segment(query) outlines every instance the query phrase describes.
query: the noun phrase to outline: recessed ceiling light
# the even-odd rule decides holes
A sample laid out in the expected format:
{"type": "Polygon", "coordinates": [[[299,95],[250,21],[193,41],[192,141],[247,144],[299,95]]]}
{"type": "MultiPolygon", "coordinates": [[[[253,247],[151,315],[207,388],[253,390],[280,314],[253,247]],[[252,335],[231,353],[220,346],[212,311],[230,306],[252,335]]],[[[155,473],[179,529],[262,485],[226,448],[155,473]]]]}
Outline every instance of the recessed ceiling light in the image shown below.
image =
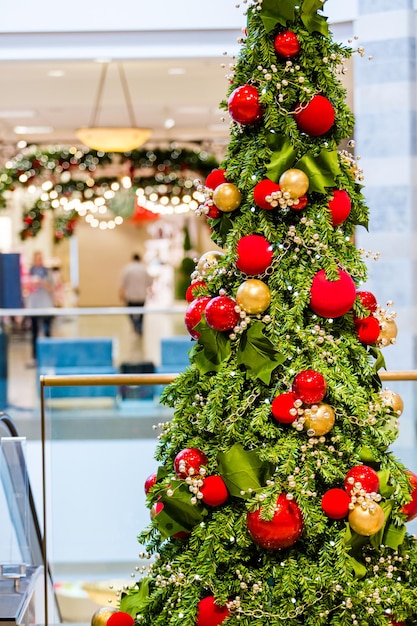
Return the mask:
{"type": "Polygon", "coordinates": [[[62,70],[56,69],[58,70],[52,70],[48,71],[47,75],[50,77],[61,77],[65,75],[65,72],[62,70]]]}
{"type": "Polygon", "coordinates": [[[15,126],[14,129],[15,134],[48,134],[53,132],[53,127],[49,126],[15,126]]]}
{"type": "Polygon", "coordinates": [[[7,118],[31,118],[35,116],[35,111],[29,110],[0,110],[0,118],[6,119],[7,118]]]}
{"type": "Polygon", "coordinates": [[[186,73],[186,72],[185,68],[177,67],[173,67],[168,69],[168,74],[173,75],[182,75],[186,73]]]}
{"type": "Polygon", "coordinates": [[[164,122],[164,127],[167,129],[173,128],[175,125],[175,120],[171,118],[167,118],[164,122]]]}

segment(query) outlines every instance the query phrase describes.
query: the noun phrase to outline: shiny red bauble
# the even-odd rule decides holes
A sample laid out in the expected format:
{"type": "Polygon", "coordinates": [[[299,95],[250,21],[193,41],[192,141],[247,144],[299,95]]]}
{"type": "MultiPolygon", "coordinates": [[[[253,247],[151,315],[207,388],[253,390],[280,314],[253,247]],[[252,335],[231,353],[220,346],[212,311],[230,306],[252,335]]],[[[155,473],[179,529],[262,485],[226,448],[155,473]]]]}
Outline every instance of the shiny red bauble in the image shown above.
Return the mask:
{"type": "Polygon", "coordinates": [[[350,275],[343,270],[338,269],[338,278],[334,281],[327,279],[325,270],[321,270],[314,276],[310,290],[310,307],[317,315],[328,318],[336,318],[342,316],[350,310],[356,298],[356,290],[354,282],[350,275]]]}
{"type": "Polygon", "coordinates": [[[148,493],[152,487],[156,484],[157,474],[155,473],[153,473],[147,477],[144,484],[144,488],[145,494],[149,494],[148,493]]]}
{"type": "Polygon", "coordinates": [[[244,85],[235,89],[231,94],[228,101],[228,107],[229,113],[234,121],[244,125],[249,125],[254,124],[262,118],[263,110],[259,100],[259,94],[256,88],[251,85],[244,85]]]}
{"type": "Polygon", "coordinates": [[[348,194],[345,190],[334,190],[332,199],[327,203],[331,213],[332,225],[337,226],[344,222],[350,214],[351,208],[351,202],[350,198],[348,194]]]}
{"type": "Polygon", "coordinates": [[[194,282],[187,288],[185,296],[187,302],[192,302],[197,296],[195,291],[201,288],[205,288],[207,286],[205,282],[200,280],[201,281],[196,281],[194,282]]]}
{"type": "Polygon", "coordinates": [[[263,273],[271,264],[273,257],[273,250],[271,245],[267,239],[260,235],[246,235],[239,240],[237,246],[237,253],[238,257],[236,263],[237,268],[241,271],[249,275],[258,275],[263,273]]]}
{"type": "Polygon", "coordinates": [[[325,396],[327,385],[324,376],[319,372],[315,370],[303,370],[296,375],[292,384],[292,391],[294,395],[304,403],[309,404],[314,404],[320,402],[325,396]]]}
{"type": "Polygon", "coordinates": [[[208,175],[205,182],[205,186],[210,189],[214,189],[221,184],[227,182],[225,175],[225,169],[214,169],[208,175]]]}
{"type": "Polygon", "coordinates": [[[280,191],[280,186],[276,183],[268,179],[263,179],[256,184],[253,191],[254,197],[254,201],[256,205],[265,210],[272,210],[275,208],[267,198],[271,199],[272,194],[280,191]]]}
{"type": "Polygon", "coordinates": [[[247,527],[253,541],[263,548],[274,550],[287,548],[291,546],[301,537],[304,526],[302,514],[298,504],[293,500],[288,500],[285,494],[280,494],[277,499],[273,518],[268,521],[261,519],[262,508],[256,510],[247,514],[247,527]]]}
{"type": "Polygon", "coordinates": [[[403,506],[402,511],[407,517],[407,522],[412,520],[417,517],[417,475],[409,470],[407,472],[408,477],[411,487],[411,501],[407,503],[407,504],[403,506]]]}
{"type": "Polygon", "coordinates": [[[300,49],[300,44],[296,34],[291,31],[287,30],[277,34],[274,40],[274,47],[276,54],[285,59],[293,58],[299,53],[300,49]]]}
{"type": "Polygon", "coordinates": [[[198,339],[200,333],[194,329],[195,327],[201,320],[202,315],[205,309],[211,298],[207,296],[202,296],[193,300],[188,306],[185,313],[185,325],[189,333],[194,339],[198,339]]]}
{"type": "Polygon", "coordinates": [[[307,206],[308,202],[308,196],[305,194],[297,198],[295,202],[289,207],[294,211],[300,211],[304,209],[307,206]]]}
{"type": "Polygon", "coordinates": [[[115,611],[117,612],[112,613],[108,619],[107,618],[106,626],[132,626],[135,622],[134,618],[129,614],[125,612],[119,611],[115,611]]]}
{"type": "Polygon", "coordinates": [[[174,469],[178,477],[183,479],[189,476],[199,474],[201,466],[207,466],[208,460],[205,454],[200,450],[196,448],[187,448],[180,451],[176,456],[174,460],[174,469]]]}
{"type": "Polygon", "coordinates": [[[229,615],[229,609],[225,606],[216,605],[214,596],[208,596],[199,602],[197,615],[196,626],[219,626],[229,615]]]}
{"type": "Polygon", "coordinates": [[[377,472],[369,466],[364,465],[353,466],[347,473],[344,480],[344,487],[349,494],[354,487],[355,483],[360,483],[362,489],[367,493],[377,493],[379,489],[379,478],[377,472]]]}
{"type": "Polygon", "coordinates": [[[215,475],[204,477],[203,485],[199,488],[202,495],[202,501],[206,504],[213,507],[222,505],[227,500],[229,493],[225,483],[221,476],[215,475]]]}
{"type": "Polygon", "coordinates": [[[349,511],[350,497],[346,491],[346,490],[338,488],[333,488],[324,493],[321,503],[322,511],[331,519],[342,519],[348,515],[349,511]]]}
{"type": "Polygon", "coordinates": [[[235,300],[226,296],[218,296],[213,298],[212,298],[205,308],[205,318],[208,325],[215,330],[220,332],[232,330],[237,324],[240,318],[239,313],[235,310],[237,305],[235,300]]]}
{"type": "Polygon", "coordinates": [[[299,398],[292,392],[288,392],[280,394],[273,399],[271,406],[271,411],[274,418],[277,421],[284,424],[289,424],[294,422],[297,417],[297,411],[294,406],[295,401],[299,398]]]}
{"type": "Polygon", "coordinates": [[[206,214],[205,214],[207,218],[215,219],[219,218],[222,214],[222,210],[221,212],[215,205],[210,205],[206,214]]]}
{"type": "Polygon", "coordinates": [[[377,307],[377,301],[375,295],[368,291],[361,291],[357,290],[357,295],[360,299],[362,306],[367,309],[370,313],[374,313],[376,311],[377,307]]]}
{"type": "Polygon", "coordinates": [[[356,318],[354,321],[355,329],[359,340],[362,344],[367,345],[371,345],[375,344],[381,332],[381,328],[379,322],[376,318],[371,315],[365,318],[356,318]]]}
{"type": "Polygon", "coordinates": [[[312,136],[320,136],[328,132],[333,125],[335,118],[335,112],[332,104],[325,96],[319,95],[315,95],[307,105],[300,105],[295,109],[294,118],[300,131],[312,136]]]}

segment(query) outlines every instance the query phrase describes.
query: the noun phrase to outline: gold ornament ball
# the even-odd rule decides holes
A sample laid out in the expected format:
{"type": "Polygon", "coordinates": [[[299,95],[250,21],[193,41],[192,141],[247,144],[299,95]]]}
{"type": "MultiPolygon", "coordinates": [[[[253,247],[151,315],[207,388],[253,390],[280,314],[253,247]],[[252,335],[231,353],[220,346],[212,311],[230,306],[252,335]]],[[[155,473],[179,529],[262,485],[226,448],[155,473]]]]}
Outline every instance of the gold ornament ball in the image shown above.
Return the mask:
{"type": "Polygon", "coordinates": [[[382,346],[386,346],[392,343],[396,338],[398,333],[398,329],[395,320],[382,320],[381,323],[381,331],[377,341],[378,344],[382,346]]]}
{"type": "Polygon", "coordinates": [[[236,293],[236,301],[239,307],[247,313],[250,314],[256,314],[261,313],[266,310],[270,303],[271,297],[269,287],[262,281],[258,279],[248,279],[240,285],[236,293]]]}
{"type": "Polygon", "coordinates": [[[91,619],[91,626],[106,626],[108,620],[110,616],[118,610],[114,607],[106,606],[108,607],[102,607],[97,610],[93,615],[91,619]]]}
{"type": "Polygon", "coordinates": [[[397,414],[399,417],[402,413],[404,408],[404,404],[401,396],[397,393],[387,388],[380,392],[380,396],[382,399],[384,405],[392,408],[397,414]]]}
{"type": "Polygon", "coordinates": [[[316,436],[321,436],[329,432],[332,428],[335,422],[335,413],[332,407],[325,403],[319,403],[316,410],[313,408],[309,411],[304,413],[304,426],[307,431],[312,430],[316,436]]]}
{"type": "Polygon", "coordinates": [[[213,201],[215,205],[220,211],[225,212],[231,212],[239,207],[242,199],[241,193],[238,188],[234,184],[230,183],[222,183],[216,187],[213,193],[213,201]]]}
{"type": "Polygon", "coordinates": [[[219,259],[221,259],[224,255],[224,253],[220,251],[208,251],[201,256],[197,264],[197,270],[201,276],[205,276],[210,273],[213,269],[218,263],[219,259]]]}
{"type": "Polygon", "coordinates": [[[309,186],[309,180],[306,174],[301,170],[293,168],[285,171],[281,176],[279,180],[279,184],[282,192],[289,192],[291,199],[297,199],[306,194],[309,186]]]}
{"type": "Polygon", "coordinates": [[[362,536],[370,536],[375,534],[383,527],[384,521],[384,513],[382,508],[377,502],[370,502],[367,509],[363,509],[361,505],[356,505],[353,510],[349,513],[348,520],[351,527],[356,533],[362,536]]]}

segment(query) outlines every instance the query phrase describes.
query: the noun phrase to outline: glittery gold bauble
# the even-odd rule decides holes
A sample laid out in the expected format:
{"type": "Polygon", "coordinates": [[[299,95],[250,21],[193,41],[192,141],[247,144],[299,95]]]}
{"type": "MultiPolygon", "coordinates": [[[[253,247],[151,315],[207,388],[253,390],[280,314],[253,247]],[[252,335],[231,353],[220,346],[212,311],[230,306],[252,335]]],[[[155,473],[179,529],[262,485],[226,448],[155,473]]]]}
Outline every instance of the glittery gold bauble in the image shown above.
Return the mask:
{"type": "Polygon", "coordinates": [[[119,609],[114,608],[116,607],[105,606],[98,609],[93,615],[91,619],[91,626],[106,626],[108,618],[119,609]]]}
{"type": "Polygon", "coordinates": [[[247,313],[252,314],[256,314],[261,313],[266,310],[270,303],[271,296],[269,288],[264,282],[258,279],[248,279],[240,285],[236,293],[236,301],[239,307],[247,313]]]}
{"type": "Polygon", "coordinates": [[[282,192],[289,192],[291,199],[297,199],[304,195],[307,191],[309,186],[309,180],[307,176],[303,171],[298,169],[293,168],[285,171],[281,176],[279,182],[279,184],[282,192]]]}
{"type": "Polygon", "coordinates": [[[395,338],[397,337],[398,329],[395,320],[382,320],[380,324],[381,326],[381,331],[379,336],[377,342],[380,346],[387,346],[394,342],[395,338]]]}
{"type": "Polygon", "coordinates": [[[329,405],[325,403],[319,403],[316,408],[312,408],[304,412],[304,426],[307,431],[312,430],[316,436],[321,436],[329,432],[332,428],[335,422],[335,414],[333,408],[329,405]]]}
{"type": "Polygon", "coordinates": [[[380,396],[382,399],[384,405],[392,408],[397,414],[399,417],[402,413],[404,408],[404,404],[401,396],[397,393],[387,388],[380,392],[380,396]]]}
{"type": "Polygon", "coordinates": [[[370,502],[365,510],[360,504],[356,505],[353,510],[349,513],[348,520],[351,527],[357,534],[364,536],[371,536],[378,532],[382,527],[384,523],[384,514],[383,510],[379,504],[375,502],[370,502]]]}
{"type": "Polygon", "coordinates": [[[224,253],[220,251],[208,251],[201,256],[197,264],[197,269],[200,275],[203,276],[209,274],[218,263],[219,259],[223,257],[224,253]]]}
{"type": "Polygon", "coordinates": [[[230,183],[222,183],[216,187],[213,193],[213,201],[215,205],[220,211],[225,212],[232,212],[240,206],[241,200],[241,193],[238,188],[234,184],[230,183]]]}

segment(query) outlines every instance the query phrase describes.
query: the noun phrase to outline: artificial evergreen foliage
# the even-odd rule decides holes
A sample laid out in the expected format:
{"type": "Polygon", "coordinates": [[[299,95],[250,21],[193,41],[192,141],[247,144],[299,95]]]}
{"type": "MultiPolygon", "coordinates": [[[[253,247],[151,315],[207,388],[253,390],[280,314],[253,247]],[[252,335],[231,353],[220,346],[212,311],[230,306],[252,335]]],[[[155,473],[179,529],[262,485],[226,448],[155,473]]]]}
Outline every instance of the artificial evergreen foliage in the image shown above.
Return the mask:
{"type": "MultiPolygon", "coordinates": [[[[284,625],[325,626],[417,624],[417,553],[415,539],[406,532],[405,504],[414,499],[407,470],[388,448],[396,437],[397,407],[385,399],[378,373],[383,361],[381,350],[396,333],[385,310],[366,307],[369,297],[356,295],[367,276],[366,266],[352,239],[356,227],[367,227],[368,211],[361,193],[361,173],[353,157],[338,147],[352,135],[353,122],[339,78],[345,60],[354,52],[333,42],[319,0],[258,0],[247,7],[247,29],[230,81],[228,97],[245,84],[256,89],[261,107],[246,111],[245,123],[232,121],[229,146],[214,186],[235,185],[241,204],[230,211],[229,195],[218,217],[208,219],[218,251],[214,250],[209,263],[198,262],[192,280],[199,283],[194,296],[208,299],[223,295],[237,300],[239,321],[231,331],[221,332],[211,328],[203,313],[194,330],[189,367],[164,391],[163,402],[174,408],[174,418],[162,428],[156,454],[160,467],[147,496],[153,519],[141,536],[153,565],[121,598],[120,609],[133,615],[140,626],[284,625]],[[239,240],[254,235],[265,237],[273,251],[272,261],[261,275],[244,274],[237,266],[239,240]],[[310,305],[314,277],[323,270],[331,291],[318,294],[325,310],[347,294],[333,295],[341,272],[354,282],[353,300],[337,318],[318,314],[310,305]],[[308,179],[307,204],[298,209],[300,191],[285,190],[267,198],[266,209],[254,202],[254,187],[266,178],[277,184],[290,168],[305,173],[308,179]],[[307,134],[297,126],[296,111],[305,110],[317,94],[326,100],[325,116],[333,106],[334,114],[307,134]],[[373,315],[380,322],[381,334],[370,346],[359,339],[354,321],[373,315]],[[334,227],[330,206],[335,190],[346,192],[351,202],[342,221],[334,227]],[[227,488],[228,496],[213,507],[203,499],[205,477],[218,476],[211,484],[227,488]],[[276,35],[287,31],[293,34],[283,40],[295,47],[296,55],[282,58],[274,45],[276,35]]],[[[212,209],[214,189],[205,187],[207,201],[201,212],[212,209]]],[[[246,102],[233,100],[232,110],[246,102]]],[[[215,492],[210,492],[210,501],[217,503],[215,492]]]]}

